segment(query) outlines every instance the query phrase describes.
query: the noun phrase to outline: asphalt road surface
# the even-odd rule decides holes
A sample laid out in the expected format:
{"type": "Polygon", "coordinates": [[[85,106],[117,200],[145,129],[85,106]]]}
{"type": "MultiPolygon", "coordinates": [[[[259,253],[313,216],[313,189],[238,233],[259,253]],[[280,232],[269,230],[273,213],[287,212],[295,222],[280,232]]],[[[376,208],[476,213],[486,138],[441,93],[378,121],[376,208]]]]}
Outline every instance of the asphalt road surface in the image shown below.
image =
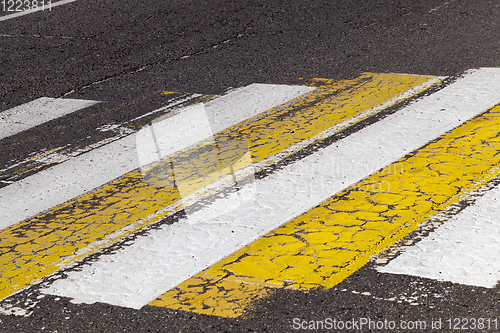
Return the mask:
{"type": "MultiPolygon", "coordinates": [[[[133,201],[147,201],[130,168],[109,162],[129,153],[105,148],[113,144],[126,146],[131,133],[154,134],[152,123],[162,124],[156,117],[173,113],[182,126],[183,108],[197,112],[196,105],[204,105],[213,134],[249,119],[256,124],[274,115],[256,116],[281,104],[288,113],[272,119],[265,127],[277,131],[285,119],[306,110],[312,116],[302,122],[290,118],[298,127],[274,136],[308,132],[311,118],[327,123],[328,108],[310,106],[338,97],[337,107],[372,112],[321,138],[316,138],[273,162],[269,162],[277,152],[267,146],[274,135],[249,134],[249,140],[264,153],[255,167],[255,182],[280,187],[280,177],[293,182],[299,164],[322,177],[320,154],[336,147],[347,154],[354,147],[368,147],[350,160],[370,167],[353,176],[349,191],[336,187],[324,197],[315,186],[300,199],[267,199],[274,212],[283,210],[284,221],[312,227],[313,215],[299,215],[335,203],[324,201],[335,194],[352,201],[362,179],[385,179],[381,167],[419,164],[418,159],[435,163],[444,152],[481,161],[494,161],[496,136],[484,134],[478,124],[499,112],[500,0],[350,1],[153,1],[77,0],[32,13],[9,11],[9,1],[0,2],[0,111],[23,113],[16,108],[46,96],[51,104],[64,99],[83,100],[87,103],[15,131],[15,127],[41,116],[35,112],[22,120],[0,112],[0,155],[1,173],[0,193],[2,268],[0,315],[0,332],[278,332],[309,331],[410,332],[500,331],[499,232],[494,190],[499,183],[497,162],[486,165],[474,162],[469,173],[457,175],[453,186],[459,189],[444,206],[447,185],[436,182],[421,190],[415,200],[426,194],[434,212],[415,209],[420,224],[402,233],[387,233],[379,237],[395,240],[380,247],[361,248],[368,236],[349,238],[355,249],[345,245],[332,248],[366,253],[361,265],[334,264],[327,283],[315,284],[302,275],[310,266],[280,284],[262,272],[259,282],[252,277],[253,263],[237,266],[260,251],[247,249],[248,243],[270,237],[270,251],[278,251],[273,244],[282,244],[268,234],[283,224],[273,215],[277,223],[252,234],[260,225],[230,231],[247,240],[221,250],[204,265],[194,264],[191,272],[172,285],[207,278],[194,293],[206,295],[213,285],[219,293],[239,289],[226,313],[203,296],[200,305],[185,299],[181,306],[166,301],[168,287],[142,303],[134,295],[148,292],[132,280],[129,299],[87,299],[89,276],[101,274],[99,261],[151,238],[189,215],[188,207],[143,226],[131,227],[117,238],[102,240],[119,231],[93,230],[100,235],[91,251],[72,258],[71,264],[45,263],[50,256],[35,247],[44,242],[34,239],[29,260],[13,259],[40,225],[55,223],[71,225],[78,214],[87,219],[86,211],[103,211],[111,207],[100,197],[103,183],[120,195],[123,213],[133,201]],[[74,180],[88,170],[97,183],[82,179],[81,192],[54,190],[60,198],[43,207],[46,186],[65,181],[56,174],[73,162],[74,180]],[[404,266],[427,258],[432,272],[431,252],[451,262],[473,253],[470,260],[462,260],[449,277],[435,277],[404,266]],[[458,253],[437,246],[456,236],[438,232],[440,226],[456,226],[459,235],[469,235],[476,247],[458,253]],[[246,252],[219,270],[246,278],[224,281],[200,273],[239,249],[246,252]],[[218,122],[216,106],[234,103],[255,106],[255,113],[218,122]],[[407,112],[423,112],[436,106],[446,116],[420,122],[403,118],[407,112]],[[396,133],[413,130],[419,140],[400,143],[396,133]],[[488,225],[459,224],[470,216],[483,216],[488,225]],[[373,132],[387,135],[375,143],[384,153],[369,149],[373,132]],[[239,93],[259,97],[246,104],[235,89],[259,83],[239,93]],[[32,178],[55,169],[53,182],[32,178]],[[88,206],[79,207],[75,198],[85,198],[90,194],[88,206]],[[48,266],[29,279],[39,261],[48,266]],[[462,146],[445,146],[464,137],[469,138],[462,146]],[[493,147],[491,152],[471,145],[481,143],[493,147]],[[364,106],[363,99],[377,99],[372,106],[364,106]],[[104,177],[96,166],[108,165],[104,177]],[[293,103],[288,101],[303,95],[311,96],[293,103]],[[490,254],[484,261],[474,251],[490,254]],[[234,287],[231,283],[245,283],[245,288],[234,287]],[[13,282],[18,273],[25,282],[13,282]],[[239,302],[245,294],[252,302],[239,302]],[[311,157],[320,161],[308,167],[311,157]],[[230,96],[217,104],[219,95],[230,96]],[[318,194],[311,204],[305,199],[318,194]],[[416,243],[425,253],[414,251],[416,243]],[[414,257],[399,261],[407,253],[414,257]],[[69,214],[62,208],[73,207],[69,214]]],[[[202,257],[223,241],[202,236],[186,236],[193,242],[174,244],[163,257],[185,252],[202,257]],[[200,245],[210,238],[212,248],[200,245]]],[[[113,280],[95,280],[97,294],[123,284],[129,278],[126,272],[113,280]]],[[[294,268],[303,252],[293,252],[289,246],[283,269],[294,268]]],[[[110,260],[135,270],[125,254],[110,260]]],[[[312,246],[312,239],[302,230],[292,236],[312,246]]],[[[434,178],[455,177],[436,165],[434,178]]],[[[244,164],[249,143],[238,151],[237,158],[244,164]]],[[[309,188],[308,181],[297,178],[295,188],[309,188]]],[[[70,236],[63,236],[53,244],[64,246],[70,236]]],[[[386,211],[397,210],[398,203],[387,203],[386,211]]],[[[159,260],[152,272],[160,271],[166,264],[159,260]]],[[[171,140],[177,140],[175,126],[169,128],[171,140]]],[[[251,131],[235,130],[237,140],[251,131]]],[[[203,133],[203,124],[188,130],[203,133]]],[[[376,230],[364,224],[357,231],[376,230]]],[[[144,169],[138,172],[149,186],[144,169]]],[[[267,197],[281,197],[278,189],[267,197]]],[[[410,192],[396,192],[412,200],[410,192]]],[[[174,269],[182,272],[184,261],[174,269]]],[[[371,212],[380,213],[376,204],[371,212]]]]}

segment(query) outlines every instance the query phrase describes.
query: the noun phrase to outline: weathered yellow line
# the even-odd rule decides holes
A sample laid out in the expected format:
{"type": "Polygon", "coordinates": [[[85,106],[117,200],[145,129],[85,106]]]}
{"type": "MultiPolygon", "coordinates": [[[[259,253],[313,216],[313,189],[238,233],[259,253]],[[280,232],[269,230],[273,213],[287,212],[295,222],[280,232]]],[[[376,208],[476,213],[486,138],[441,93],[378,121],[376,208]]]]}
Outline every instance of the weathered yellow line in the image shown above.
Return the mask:
{"type": "Polygon", "coordinates": [[[439,211],[456,202],[500,173],[500,105],[490,110],[438,138],[422,148],[348,188],[191,278],[148,304],[152,305],[228,317],[239,317],[252,302],[271,293],[274,288],[309,290],[313,288],[331,288],[367,263],[371,257],[402,238],[439,211]]]}
{"type": "MultiPolygon", "coordinates": [[[[149,174],[157,180],[144,179],[140,171],[134,171],[100,188],[36,216],[0,231],[0,299],[6,297],[44,277],[115,242],[147,225],[154,223],[182,208],[177,190],[171,181],[170,160],[152,166],[149,174]]],[[[193,183],[192,191],[198,190],[224,175],[224,170],[218,170],[208,156],[212,156],[210,152],[217,148],[219,142],[234,142],[243,141],[249,147],[253,161],[261,162],[273,155],[344,121],[368,112],[374,107],[388,101],[433,78],[428,76],[396,74],[375,74],[365,73],[356,79],[343,81],[317,80],[311,82],[319,88],[289,106],[275,108],[247,122],[242,123],[219,134],[216,142],[209,142],[192,150],[182,152],[172,158],[186,161],[186,172],[175,174],[176,182],[193,183]],[[205,175],[207,170],[213,173],[209,176],[205,175]]],[[[226,157],[230,160],[233,156],[229,153],[226,157]]]]}

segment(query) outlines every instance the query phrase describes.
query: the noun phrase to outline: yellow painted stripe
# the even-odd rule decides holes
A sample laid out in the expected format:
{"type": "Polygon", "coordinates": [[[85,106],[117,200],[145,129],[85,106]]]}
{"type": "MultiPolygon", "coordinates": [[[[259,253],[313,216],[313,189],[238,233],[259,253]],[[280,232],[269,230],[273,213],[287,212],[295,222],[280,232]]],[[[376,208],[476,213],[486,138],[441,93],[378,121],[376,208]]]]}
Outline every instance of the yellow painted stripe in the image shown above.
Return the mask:
{"type": "Polygon", "coordinates": [[[228,317],[238,317],[251,302],[270,293],[272,287],[306,290],[322,287],[329,288],[333,287],[368,262],[370,257],[385,249],[415,229],[418,225],[494,177],[500,172],[500,138],[500,105],[490,110],[447,133],[415,152],[399,160],[377,173],[357,183],[243,248],[149,303],[151,305],[228,317]],[[250,298],[246,296],[247,289],[251,290],[250,298]]]}
{"type": "MultiPolygon", "coordinates": [[[[0,231],[0,298],[4,298],[42,278],[87,256],[146,226],[158,221],[182,207],[179,202],[179,194],[168,179],[170,161],[152,166],[152,175],[158,177],[158,186],[151,186],[152,182],[145,180],[140,172],[134,171],[90,193],[65,203],[53,209],[0,231]]],[[[207,159],[207,151],[214,150],[220,141],[244,140],[251,152],[253,161],[261,161],[291,146],[347,119],[360,114],[432,79],[428,76],[365,73],[357,79],[337,82],[328,80],[314,80],[317,89],[291,106],[275,108],[253,119],[230,128],[228,134],[220,134],[216,142],[209,142],[193,150],[182,152],[177,156],[181,159],[186,156],[190,166],[185,174],[175,174],[176,182],[183,181],[194,184],[193,190],[201,188],[215,179],[195,172],[201,164],[207,170],[216,170],[207,159]],[[196,182],[198,176],[202,181],[196,182]]]]}

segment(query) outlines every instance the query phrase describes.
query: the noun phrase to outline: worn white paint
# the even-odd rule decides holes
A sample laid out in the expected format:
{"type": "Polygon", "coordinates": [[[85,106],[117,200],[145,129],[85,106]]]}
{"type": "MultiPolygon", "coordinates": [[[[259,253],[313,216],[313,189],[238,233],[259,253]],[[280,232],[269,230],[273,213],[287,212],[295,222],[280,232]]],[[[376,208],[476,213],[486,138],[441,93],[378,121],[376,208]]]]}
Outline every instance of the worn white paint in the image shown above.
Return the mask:
{"type": "Polygon", "coordinates": [[[57,118],[74,112],[98,103],[98,101],[89,100],[54,98],[42,97],[33,101],[2,112],[0,112],[0,139],[8,137],[41,124],[57,118]]]}
{"type": "Polygon", "coordinates": [[[434,231],[427,237],[408,249],[385,266],[376,268],[379,272],[410,275],[463,284],[492,288],[500,282],[500,188],[496,187],[482,196],[473,204],[452,218],[434,231]]]}
{"type": "MultiPolygon", "coordinates": [[[[123,138],[88,152],[31,176],[4,187],[0,189],[0,230],[85,193],[141,166],[137,154],[135,134],[123,138]]],[[[205,104],[208,120],[212,131],[203,134],[207,135],[236,124],[241,121],[293,99],[314,89],[312,87],[256,84],[232,91],[225,95],[205,104]],[[244,115],[232,114],[239,110],[245,110],[244,115]],[[252,98],[246,98],[253,94],[257,95],[252,98]]],[[[29,107],[19,109],[15,108],[2,113],[5,122],[12,123],[14,119],[30,125],[43,122],[38,117],[46,121],[45,109],[41,109],[45,104],[62,103],[69,108],[75,109],[70,101],[75,101],[80,109],[82,104],[77,100],[54,100],[45,98],[29,103],[29,107]]],[[[180,110],[175,114],[181,114],[186,110],[180,110]]],[[[193,132],[198,129],[192,126],[193,132]]],[[[190,126],[188,121],[185,125],[190,126]]]]}
{"type": "Polygon", "coordinates": [[[172,225],[164,225],[161,229],[151,231],[147,237],[140,237],[132,244],[111,255],[104,255],[96,262],[69,274],[67,279],[58,280],[44,292],[69,297],[81,302],[103,302],[135,308],[139,308],[181,282],[301,213],[313,207],[335,193],[367,176],[451,129],[500,102],[500,69],[482,69],[469,73],[466,77],[439,91],[370,126],[359,131],[340,141],[261,180],[255,181],[256,193],[253,198],[233,211],[210,219],[204,219],[203,210],[197,215],[199,220],[195,223],[182,220],[172,225]]]}

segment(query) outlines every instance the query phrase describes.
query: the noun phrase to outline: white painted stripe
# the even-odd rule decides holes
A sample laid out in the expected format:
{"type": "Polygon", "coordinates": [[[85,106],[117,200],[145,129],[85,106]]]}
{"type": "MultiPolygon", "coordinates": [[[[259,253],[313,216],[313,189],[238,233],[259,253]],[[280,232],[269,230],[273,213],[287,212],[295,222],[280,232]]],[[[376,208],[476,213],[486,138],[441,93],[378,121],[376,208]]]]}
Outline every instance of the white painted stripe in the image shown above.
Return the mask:
{"type": "Polygon", "coordinates": [[[387,273],[411,275],[444,281],[449,281],[462,284],[493,288],[500,280],[500,188],[496,187],[482,196],[473,204],[452,218],[433,232],[427,237],[408,249],[385,266],[376,268],[378,271],[387,273]]]}
{"type": "Polygon", "coordinates": [[[44,291],[47,293],[71,297],[80,302],[104,302],[138,309],[171,288],[247,244],[328,198],[333,194],[371,174],[431,140],[500,102],[500,69],[482,69],[470,73],[453,84],[350,136],[253,184],[258,192],[235,211],[207,220],[203,218],[204,210],[210,211],[210,206],[190,216],[189,222],[185,220],[151,231],[147,236],[140,237],[132,244],[112,255],[103,255],[98,261],[75,272],[70,272],[67,279],[58,280],[44,291]]]}
{"type": "MultiPolygon", "coordinates": [[[[72,199],[139,167],[136,151],[136,143],[135,136],[128,136],[86,153],[0,189],[0,229],[4,228],[72,199]]],[[[315,88],[300,86],[268,85],[258,84],[235,90],[211,102],[205,104],[207,113],[212,120],[211,125],[213,131],[231,126],[243,120],[241,115],[237,116],[230,115],[232,110],[245,109],[245,117],[250,117],[272,108],[310,91],[315,88]],[[248,100],[244,96],[258,94],[255,98],[248,100]]],[[[19,117],[13,108],[5,112],[13,113],[12,117],[19,117]]]]}
{"type": "Polygon", "coordinates": [[[13,108],[0,113],[0,139],[2,139],[44,123],[62,116],[66,115],[100,102],[91,100],[71,99],[41,97],[33,101],[13,108]]]}
{"type": "Polygon", "coordinates": [[[164,119],[161,117],[137,132],[136,139],[137,151],[141,167],[157,161],[159,161],[178,151],[186,148],[206,139],[214,134],[211,130],[204,103],[199,103],[186,108],[184,112],[164,119]]]}
{"type": "MultiPolygon", "coordinates": [[[[43,7],[41,6],[36,9],[27,10],[13,14],[8,15],[0,17],[0,21],[3,21],[18,17],[37,12],[42,11],[50,12],[54,7],[66,4],[77,1],[78,0],[61,0],[63,1],[58,1],[53,3],[47,4],[43,7]]],[[[46,4],[47,3],[49,2],[46,0],[46,4]]]]}

